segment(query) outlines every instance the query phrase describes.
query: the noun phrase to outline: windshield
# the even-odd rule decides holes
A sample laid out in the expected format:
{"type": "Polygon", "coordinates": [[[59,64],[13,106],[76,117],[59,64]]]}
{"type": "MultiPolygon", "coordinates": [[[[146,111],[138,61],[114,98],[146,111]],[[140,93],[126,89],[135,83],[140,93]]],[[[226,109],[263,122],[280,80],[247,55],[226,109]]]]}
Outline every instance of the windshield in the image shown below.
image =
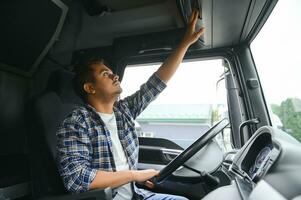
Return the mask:
{"type": "MultiPolygon", "coordinates": [[[[140,115],[137,119],[137,125],[139,126],[140,136],[147,137],[151,137],[164,138],[172,141],[184,148],[188,147],[194,141],[209,129],[214,123],[227,115],[226,90],[224,81],[219,82],[217,92],[217,83],[221,78],[225,69],[220,58],[215,60],[197,61],[189,61],[182,63],[173,78],[168,82],[167,87],[159,96],[156,100],[151,103],[140,115]]],[[[124,76],[121,85],[123,89],[122,98],[132,94],[157,70],[160,64],[154,65],[153,64],[140,66],[128,66],[125,70],[124,76]]]]}
{"type": "Polygon", "coordinates": [[[301,58],[300,54],[301,38],[301,28],[300,24],[301,18],[301,1],[295,0],[285,1],[283,0],[278,2],[270,17],[260,32],[251,45],[252,52],[258,72],[267,103],[269,107],[273,126],[280,128],[300,141],[301,141],[301,92],[300,88],[301,82],[301,58]]]}

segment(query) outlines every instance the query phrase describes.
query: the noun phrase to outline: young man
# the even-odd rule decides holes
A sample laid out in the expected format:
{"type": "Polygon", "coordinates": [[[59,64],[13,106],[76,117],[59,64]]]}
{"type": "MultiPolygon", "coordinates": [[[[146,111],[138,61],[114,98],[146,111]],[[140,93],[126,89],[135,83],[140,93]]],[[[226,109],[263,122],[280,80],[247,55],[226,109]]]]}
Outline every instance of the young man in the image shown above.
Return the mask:
{"type": "Polygon", "coordinates": [[[114,200],[137,199],[146,199],[150,200],[159,199],[185,199],[184,197],[162,194],[157,194],[144,190],[138,189],[132,182],[144,182],[157,175],[158,171],[150,169],[148,170],[137,170],[138,156],[138,139],[135,130],[134,120],[146,107],[166,86],[166,84],[173,75],[182,61],[185,54],[190,45],[194,43],[204,33],[204,28],[195,31],[195,27],[199,13],[194,10],[191,15],[187,30],[181,42],[175,51],[136,93],[128,97],[123,100],[117,101],[122,89],[120,86],[119,77],[110,70],[102,59],[91,59],[84,65],[77,67],[77,78],[83,95],[87,105],[76,109],[62,122],[57,132],[58,141],[57,146],[58,165],[60,173],[66,188],[72,192],[83,192],[91,189],[113,187],[112,197],[114,200]]]}

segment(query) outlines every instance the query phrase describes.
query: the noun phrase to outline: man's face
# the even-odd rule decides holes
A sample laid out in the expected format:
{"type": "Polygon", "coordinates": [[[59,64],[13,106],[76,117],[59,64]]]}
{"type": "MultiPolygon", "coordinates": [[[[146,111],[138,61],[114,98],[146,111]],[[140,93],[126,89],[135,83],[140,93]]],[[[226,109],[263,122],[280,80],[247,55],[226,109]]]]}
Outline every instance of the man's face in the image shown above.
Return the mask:
{"type": "Polygon", "coordinates": [[[94,82],[87,84],[91,84],[91,88],[93,89],[88,92],[88,93],[92,93],[93,95],[97,95],[98,97],[107,98],[112,97],[119,96],[122,91],[119,80],[119,76],[113,73],[107,66],[102,63],[96,63],[91,65],[91,68],[93,76],[94,82]]]}

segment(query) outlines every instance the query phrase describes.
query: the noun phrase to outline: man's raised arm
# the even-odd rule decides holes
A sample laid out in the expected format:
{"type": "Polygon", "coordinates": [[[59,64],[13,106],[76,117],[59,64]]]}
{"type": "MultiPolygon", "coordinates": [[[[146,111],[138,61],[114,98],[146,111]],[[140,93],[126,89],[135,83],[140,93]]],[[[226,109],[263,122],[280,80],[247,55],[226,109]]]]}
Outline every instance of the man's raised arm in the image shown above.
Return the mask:
{"type": "Polygon", "coordinates": [[[176,50],[173,52],[156,72],[160,79],[166,83],[167,83],[176,71],[178,67],[182,61],[185,54],[190,45],[197,41],[200,36],[204,33],[204,29],[203,26],[200,30],[196,31],[195,30],[196,23],[199,15],[198,11],[194,10],[191,15],[189,19],[189,21],[186,32],[182,40],[176,50]]]}

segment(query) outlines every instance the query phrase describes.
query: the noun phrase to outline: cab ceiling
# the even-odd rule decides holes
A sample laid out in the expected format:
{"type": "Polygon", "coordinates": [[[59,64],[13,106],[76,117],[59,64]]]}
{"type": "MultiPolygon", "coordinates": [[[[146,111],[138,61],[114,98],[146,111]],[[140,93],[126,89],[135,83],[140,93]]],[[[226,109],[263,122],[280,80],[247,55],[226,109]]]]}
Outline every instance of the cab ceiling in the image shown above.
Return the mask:
{"type": "Polygon", "coordinates": [[[153,3],[151,4],[147,1],[141,1],[145,3],[142,5],[140,1],[137,6],[133,2],[128,5],[124,3],[126,1],[115,1],[115,3],[120,2],[119,6],[115,5],[114,8],[118,8],[117,10],[113,9],[110,11],[105,11],[97,16],[90,16],[84,9],[82,15],[81,27],[77,42],[77,49],[87,48],[101,46],[107,46],[113,44],[114,39],[127,36],[144,34],[148,33],[164,31],[184,27],[184,24],[180,13],[174,0],[156,1],[149,1],[153,3]]]}
{"type": "MultiPolygon", "coordinates": [[[[183,14],[180,7],[181,1],[177,0],[155,0],[151,1],[147,0],[142,1],[136,0],[131,1],[113,0],[99,1],[104,9],[97,15],[92,16],[87,13],[87,8],[82,10],[81,27],[77,39],[76,49],[81,49],[105,46],[112,45],[115,39],[128,36],[132,36],[156,32],[179,29],[185,27],[185,8],[183,14]]],[[[233,46],[245,41],[249,38],[249,34],[267,1],[243,0],[198,0],[202,10],[202,20],[201,24],[206,28],[205,38],[206,42],[204,48],[208,49],[215,48],[233,46]]],[[[190,2],[189,0],[182,0],[186,4],[190,2]]]]}

